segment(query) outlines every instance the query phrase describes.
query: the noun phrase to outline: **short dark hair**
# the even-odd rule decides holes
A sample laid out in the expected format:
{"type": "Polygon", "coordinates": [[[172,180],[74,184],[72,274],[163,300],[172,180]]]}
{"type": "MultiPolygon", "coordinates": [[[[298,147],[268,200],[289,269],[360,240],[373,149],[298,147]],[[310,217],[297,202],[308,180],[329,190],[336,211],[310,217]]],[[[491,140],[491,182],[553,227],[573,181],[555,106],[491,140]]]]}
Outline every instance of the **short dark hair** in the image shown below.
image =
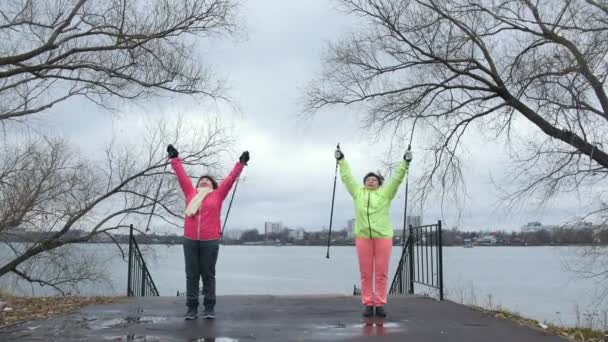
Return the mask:
{"type": "Polygon", "coordinates": [[[212,184],[213,189],[217,189],[218,187],[218,185],[216,181],[212,176],[208,175],[204,175],[200,177],[197,182],[197,187],[198,185],[198,183],[204,178],[208,179],[212,184]]]}
{"type": "Polygon", "coordinates": [[[379,174],[377,174],[373,172],[369,172],[368,175],[367,173],[363,179],[363,182],[364,184],[369,177],[375,177],[378,181],[380,186],[381,184],[382,186],[384,179],[384,177],[379,174]]]}

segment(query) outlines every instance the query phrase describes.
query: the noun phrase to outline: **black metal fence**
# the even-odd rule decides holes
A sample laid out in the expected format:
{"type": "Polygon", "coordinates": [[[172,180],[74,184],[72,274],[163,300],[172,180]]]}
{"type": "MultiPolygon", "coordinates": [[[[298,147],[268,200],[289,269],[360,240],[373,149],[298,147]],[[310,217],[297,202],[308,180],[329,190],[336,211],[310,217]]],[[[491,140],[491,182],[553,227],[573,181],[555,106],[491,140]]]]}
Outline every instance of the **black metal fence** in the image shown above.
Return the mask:
{"type": "Polygon", "coordinates": [[[389,291],[390,294],[414,294],[414,286],[417,284],[432,288],[437,289],[439,293],[439,299],[443,300],[444,296],[443,289],[443,265],[442,242],[442,235],[441,220],[437,224],[414,227],[409,226],[409,235],[404,245],[398,266],[389,291]]]}
{"type": "Polygon", "coordinates": [[[159,294],[155,284],[147,268],[145,261],[136,241],[133,234],[133,225],[130,225],[129,247],[128,262],[128,285],[127,296],[159,296],[159,294]]]}
{"type": "Polygon", "coordinates": [[[389,294],[398,294],[413,293],[413,289],[414,288],[410,289],[410,266],[409,264],[411,259],[410,254],[411,247],[409,249],[410,241],[409,236],[404,245],[401,256],[399,260],[399,263],[390,287],[389,294]]]}

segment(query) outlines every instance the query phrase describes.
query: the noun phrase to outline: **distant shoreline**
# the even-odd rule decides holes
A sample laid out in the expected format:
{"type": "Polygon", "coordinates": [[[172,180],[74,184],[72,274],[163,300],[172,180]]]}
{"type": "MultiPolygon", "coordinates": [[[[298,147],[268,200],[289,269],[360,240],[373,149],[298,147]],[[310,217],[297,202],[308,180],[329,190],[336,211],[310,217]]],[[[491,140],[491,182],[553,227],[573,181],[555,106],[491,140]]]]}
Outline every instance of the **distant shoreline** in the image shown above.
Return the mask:
{"type": "MultiPolygon", "coordinates": [[[[255,246],[278,247],[327,247],[326,243],[317,244],[295,243],[258,242],[248,243],[244,243],[226,242],[222,241],[221,245],[240,246],[255,246]]],[[[475,245],[474,248],[499,247],[593,247],[598,245],[582,244],[562,244],[558,245],[554,244],[547,244],[543,245],[475,245]]],[[[181,245],[181,242],[173,242],[169,243],[163,242],[142,242],[138,240],[138,244],[143,245],[181,245]]],[[[330,247],[355,247],[354,241],[353,243],[332,243],[330,247]]],[[[114,242],[108,241],[90,241],[86,242],[81,242],[77,244],[114,244],[114,242]]],[[[457,247],[464,248],[462,245],[443,245],[443,247],[457,247]]],[[[401,243],[394,243],[392,247],[401,247],[401,243]]],[[[122,242],[119,244],[128,244],[128,242],[122,242]]]]}

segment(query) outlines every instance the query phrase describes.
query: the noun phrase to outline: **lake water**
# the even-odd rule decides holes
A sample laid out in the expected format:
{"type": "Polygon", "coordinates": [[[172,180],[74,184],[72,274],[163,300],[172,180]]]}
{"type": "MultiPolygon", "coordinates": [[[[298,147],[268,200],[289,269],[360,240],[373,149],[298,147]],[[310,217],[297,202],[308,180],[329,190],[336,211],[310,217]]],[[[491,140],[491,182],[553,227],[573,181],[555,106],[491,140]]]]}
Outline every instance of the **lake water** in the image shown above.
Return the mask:
{"type": "MultiPolygon", "coordinates": [[[[444,252],[444,280],[446,296],[450,300],[483,306],[500,307],[517,312],[524,316],[565,325],[593,325],[601,327],[605,324],[606,311],[597,303],[597,292],[602,288],[592,279],[582,279],[564,265],[565,261],[573,262],[578,257],[574,248],[566,247],[477,247],[473,248],[445,247],[444,252]]],[[[353,285],[358,284],[358,269],[354,247],[332,247],[330,260],[325,258],[326,251],[325,247],[271,246],[221,246],[217,269],[217,295],[243,294],[352,294],[353,285]]],[[[144,247],[148,267],[162,296],[172,296],[186,288],[182,246],[153,245],[144,247]]],[[[79,290],[84,294],[109,294],[124,295],[126,291],[126,262],[122,260],[116,247],[111,245],[92,244],[77,246],[81,253],[93,256],[103,262],[109,278],[108,283],[88,284],[79,290]]],[[[2,285],[22,294],[47,294],[48,290],[27,286],[15,287],[8,277],[4,277],[2,285]]],[[[394,247],[390,270],[392,278],[402,248],[394,247]]]]}

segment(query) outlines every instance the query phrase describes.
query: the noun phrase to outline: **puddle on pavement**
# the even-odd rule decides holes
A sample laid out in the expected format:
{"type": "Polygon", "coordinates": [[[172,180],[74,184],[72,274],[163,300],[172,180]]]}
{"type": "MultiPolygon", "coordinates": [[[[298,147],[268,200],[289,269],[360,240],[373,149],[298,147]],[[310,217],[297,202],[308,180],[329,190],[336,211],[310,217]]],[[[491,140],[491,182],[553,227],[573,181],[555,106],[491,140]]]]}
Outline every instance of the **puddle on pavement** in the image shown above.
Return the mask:
{"type": "MultiPolygon", "coordinates": [[[[103,338],[107,341],[118,341],[151,342],[161,342],[170,341],[171,339],[164,337],[145,335],[125,335],[123,336],[110,336],[103,338]]],[[[215,338],[209,338],[195,339],[189,341],[191,342],[237,342],[240,340],[231,338],[223,337],[217,337],[215,338]]]]}
{"type": "Polygon", "coordinates": [[[386,322],[381,325],[377,324],[366,324],[362,323],[356,324],[347,324],[340,322],[333,324],[321,325],[315,326],[314,334],[319,338],[330,340],[333,338],[341,338],[363,336],[385,336],[404,331],[405,329],[399,322],[386,322]]]}
{"type": "Polygon", "coordinates": [[[106,341],[113,341],[120,342],[124,341],[135,342],[163,342],[170,341],[170,339],[162,337],[157,336],[143,335],[124,335],[122,336],[108,336],[104,337],[105,342],[106,341]]]}
{"type": "Polygon", "coordinates": [[[95,320],[89,322],[91,329],[106,329],[110,328],[136,324],[155,324],[167,321],[168,317],[144,316],[140,317],[114,318],[111,319],[95,320]]]}
{"type": "MultiPolygon", "coordinates": [[[[104,341],[113,341],[120,342],[124,341],[135,342],[161,342],[172,341],[172,339],[165,337],[146,335],[124,335],[122,336],[110,336],[104,337],[104,341]]],[[[209,338],[195,339],[189,341],[191,342],[237,342],[240,340],[226,337],[216,337],[214,338],[209,338]]]]}

